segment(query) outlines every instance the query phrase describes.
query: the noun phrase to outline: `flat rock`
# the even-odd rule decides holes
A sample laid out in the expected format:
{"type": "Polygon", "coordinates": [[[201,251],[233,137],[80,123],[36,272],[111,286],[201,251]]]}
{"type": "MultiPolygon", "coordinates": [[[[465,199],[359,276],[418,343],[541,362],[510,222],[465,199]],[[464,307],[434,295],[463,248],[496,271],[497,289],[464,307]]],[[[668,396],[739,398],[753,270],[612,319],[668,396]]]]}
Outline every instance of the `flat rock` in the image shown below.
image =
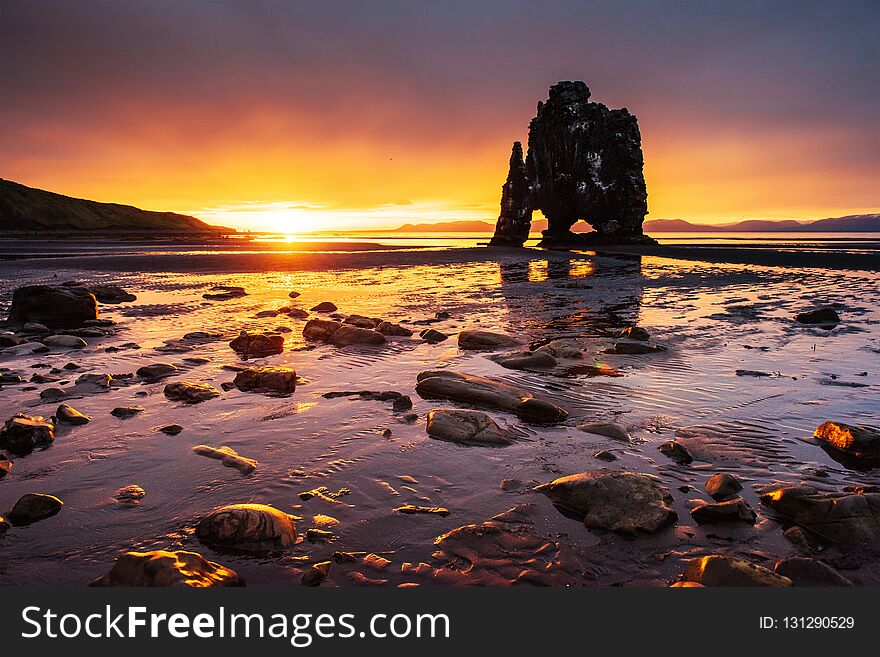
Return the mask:
{"type": "Polygon", "coordinates": [[[788,578],[775,573],[768,569],[751,563],[739,558],[721,555],[710,555],[689,561],[684,574],[684,580],[710,587],[786,587],[792,586],[792,581],[788,578]]]}
{"type": "Polygon", "coordinates": [[[147,552],[129,552],[119,557],[109,572],[92,582],[89,586],[104,587],[163,587],[178,586],[198,588],[214,587],[245,586],[244,579],[233,570],[214,562],[209,561],[197,553],[185,551],[170,551],[158,550],[147,552]]]}
{"type": "Polygon", "coordinates": [[[615,423],[601,422],[587,422],[576,425],[578,429],[587,433],[604,436],[616,440],[627,443],[631,442],[631,437],[626,428],[621,425],[615,423]]]}
{"type": "Polygon", "coordinates": [[[416,391],[424,399],[445,399],[510,412],[531,421],[542,423],[554,423],[565,419],[568,413],[551,402],[536,398],[528,391],[492,378],[475,376],[447,370],[431,370],[418,373],[416,391]]]}
{"type": "Polygon", "coordinates": [[[495,333],[487,331],[473,330],[459,332],[458,339],[458,347],[465,350],[487,350],[520,345],[519,341],[507,335],[495,333]]]}
{"type": "Polygon", "coordinates": [[[250,474],[256,469],[257,461],[240,456],[236,451],[226,445],[219,448],[215,448],[205,445],[196,445],[191,450],[196,454],[204,456],[221,461],[224,466],[237,469],[242,474],[250,474]]]}
{"type": "Polygon", "coordinates": [[[349,324],[361,328],[370,329],[374,329],[384,321],[380,318],[373,318],[356,314],[353,314],[346,317],[343,321],[344,324],[349,324]]]}
{"type": "Polygon", "coordinates": [[[880,537],[880,492],[824,493],[808,486],[786,486],[765,493],[761,498],[761,502],[788,520],[826,540],[852,547],[877,548],[880,537]]]}
{"type": "Polygon", "coordinates": [[[247,296],[247,293],[243,287],[226,285],[216,285],[211,288],[211,292],[203,294],[203,298],[210,300],[228,300],[247,296]]]}
{"type": "Polygon", "coordinates": [[[14,356],[29,355],[48,352],[50,348],[40,342],[26,342],[17,345],[4,348],[2,352],[4,356],[14,356]]]}
{"type": "Polygon", "coordinates": [[[691,515],[698,524],[710,524],[732,522],[742,522],[754,525],[757,519],[756,514],[744,499],[737,498],[728,501],[702,504],[696,506],[690,510],[691,515]]]}
{"type": "Polygon", "coordinates": [[[607,530],[630,535],[640,532],[654,533],[676,522],[679,517],[671,507],[672,496],[655,478],[644,474],[602,470],[565,476],[533,489],[546,495],[556,505],[574,516],[581,518],[587,527],[607,530]]]}
{"type": "Polygon", "coordinates": [[[14,292],[8,320],[13,324],[39,323],[49,328],[75,328],[83,326],[86,321],[98,319],[97,302],[94,295],[82,287],[61,287],[55,288],[43,285],[18,287],[14,292]]]}
{"type": "Polygon", "coordinates": [[[156,363],[144,366],[137,369],[136,373],[138,377],[149,380],[154,381],[171,376],[179,373],[179,368],[172,364],[166,363],[156,363]]]}
{"type": "Polygon", "coordinates": [[[192,404],[206,401],[220,396],[221,392],[215,388],[206,384],[181,381],[167,384],[164,389],[164,394],[168,399],[192,404]]]}
{"type": "Polygon", "coordinates": [[[513,442],[489,415],[481,411],[454,409],[434,409],[427,414],[427,434],[433,438],[465,445],[492,446],[502,446],[509,445],[513,442]]]}
{"type": "Polygon", "coordinates": [[[556,359],[548,353],[539,351],[515,351],[491,356],[490,359],[505,368],[517,370],[544,369],[555,367],[557,363],[556,359]]]}
{"type": "Polygon", "coordinates": [[[137,300],[137,296],[128,292],[118,285],[106,284],[94,285],[88,289],[95,297],[99,303],[110,304],[117,304],[125,302],[131,302],[137,300]]]}
{"type": "Polygon", "coordinates": [[[738,478],[733,475],[726,473],[718,473],[709,478],[705,486],[706,491],[711,497],[717,501],[725,500],[737,494],[743,487],[738,478]]]}
{"type": "Polygon", "coordinates": [[[247,357],[263,357],[282,353],[284,349],[284,336],[275,334],[250,334],[246,331],[241,331],[238,337],[229,342],[229,346],[238,353],[247,357]]]}
{"type": "Polygon", "coordinates": [[[216,548],[256,553],[267,553],[284,551],[293,546],[296,538],[296,531],[293,517],[270,506],[259,504],[236,504],[222,507],[211,512],[200,521],[196,528],[196,535],[203,543],[216,548]]]}
{"type": "Polygon", "coordinates": [[[40,416],[32,416],[19,413],[6,421],[0,431],[0,447],[4,448],[15,454],[22,455],[28,454],[36,448],[48,445],[54,441],[55,433],[55,425],[40,416]]]}
{"type": "Polygon", "coordinates": [[[21,497],[6,516],[14,525],[27,525],[53,516],[59,512],[63,505],[62,501],[56,497],[47,494],[29,493],[21,497]]]}
{"type": "Polygon", "coordinates": [[[853,583],[834,569],[817,559],[802,557],[788,557],[777,561],[774,567],[774,572],[791,580],[794,587],[802,587],[806,586],[817,587],[833,586],[842,587],[852,587],[853,583]]]}
{"type": "Polygon", "coordinates": [[[51,347],[57,347],[73,349],[81,349],[87,347],[88,345],[86,341],[79,337],[71,335],[49,335],[41,339],[41,340],[44,345],[51,347]]]}
{"type": "Polygon", "coordinates": [[[296,373],[292,368],[269,366],[263,367],[253,367],[242,370],[237,373],[233,382],[238,389],[245,392],[264,392],[291,393],[295,390],[297,377],[296,373]]]}
{"type": "Polygon", "coordinates": [[[120,504],[126,506],[130,506],[137,505],[142,498],[146,496],[146,491],[140,486],[133,484],[119,488],[114,494],[113,498],[120,504]]]}
{"type": "Polygon", "coordinates": [[[626,355],[637,355],[658,353],[667,351],[666,347],[660,345],[637,342],[616,342],[613,347],[607,351],[611,353],[626,355]]]}
{"type": "Polygon", "coordinates": [[[124,407],[117,407],[111,410],[110,414],[115,417],[122,419],[129,419],[140,413],[145,411],[145,408],[140,406],[126,406],[124,407]]]}
{"type": "Polygon", "coordinates": [[[547,353],[556,358],[573,359],[579,359],[583,358],[583,351],[581,347],[577,342],[567,339],[557,339],[539,347],[535,350],[547,353]]]}
{"type": "Polygon", "coordinates": [[[62,423],[72,425],[82,425],[86,424],[90,421],[90,417],[80,412],[67,404],[60,404],[55,413],[55,416],[59,423],[62,423]]]}
{"type": "Polygon", "coordinates": [[[432,507],[407,504],[394,509],[395,512],[411,515],[418,514],[448,516],[450,513],[448,509],[443,507],[432,507]]]}
{"type": "Polygon", "coordinates": [[[398,324],[386,321],[381,321],[375,328],[376,331],[386,336],[391,336],[408,337],[413,335],[413,331],[398,324]]]}
{"type": "Polygon", "coordinates": [[[167,425],[160,428],[159,431],[167,435],[171,435],[172,436],[177,435],[185,429],[181,425],[173,424],[171,425],[167,425]]]}

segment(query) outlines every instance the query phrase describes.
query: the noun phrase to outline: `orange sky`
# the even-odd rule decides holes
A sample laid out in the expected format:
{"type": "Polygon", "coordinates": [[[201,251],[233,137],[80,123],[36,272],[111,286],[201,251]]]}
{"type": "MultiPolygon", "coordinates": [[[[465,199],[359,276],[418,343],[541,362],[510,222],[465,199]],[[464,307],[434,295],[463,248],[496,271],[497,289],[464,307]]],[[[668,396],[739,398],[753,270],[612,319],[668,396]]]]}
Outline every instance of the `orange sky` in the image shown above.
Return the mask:
{"type": "Polygon", "coordinates": [[[506,4],[506,15],[453,2],[441,10],[390,2],[387,15],[360,14],[352,4],[252,3],[158,3],[139,6],[112,2],[90,11],[75,3],[37,1],[5,6],[0,26],[0,88],[10,91],[0,105],[0,177],[69,195],[187,213],[230,227],[290,232],[395,227],[405,223],[466,219],[495,220],[512,140],[525,140],[536,102],[557,79],[586,79],[597,102],[627,107],[640,118],[651,218],[680,218],[714,224],[752,218],[811,219],[875,211],[880,207],[877,114],[876,44],[861,15],[806,5],[794,20],[782,7],[750,14],[717,7],[681,13],[681,25],[658,23],[649,2],[622,3],[624,9],[560,7],[548,17],[529,3],[506,4]],[[542,20],[556,33],[550,42],[533,37],[542,20]],[[625,36],[635,47],[614,49],[625,36]]]}

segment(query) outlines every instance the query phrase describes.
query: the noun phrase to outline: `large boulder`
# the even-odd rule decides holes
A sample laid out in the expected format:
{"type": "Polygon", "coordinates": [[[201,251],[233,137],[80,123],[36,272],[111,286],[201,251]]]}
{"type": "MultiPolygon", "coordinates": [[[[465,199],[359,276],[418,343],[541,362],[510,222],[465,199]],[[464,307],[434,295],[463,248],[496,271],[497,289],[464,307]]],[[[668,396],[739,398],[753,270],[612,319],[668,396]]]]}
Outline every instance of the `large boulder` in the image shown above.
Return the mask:
{"type": "Polygon", "coordinates": [[[546,495],[556,505],[569,514],[582,518],[587,527],[607,530],[630,535],[640,532],[654,533],[676,522],[679,517],[671,507],[672,498],[668,490],[661,486],[655,478],[645,474],[613,471],[594,471],[565,476],[533,489],[546,495]]]}
{"type": "Polygon", "coordinates": [[[246,331],[241,331],[238,337],[229,342],[229,346],[235,351],[241,355],[247,357],[263,357],[282,353],[284,349],[284,336],[276,334],[250,334],[246,331]]]}
{"type": "Polygon", "coordinates": [[[857,460],[874,461],[880,459],[880,429],[866,426],[855,426],[839,422],[827,421],[820,425],[814,432],[814,437],[819,440],[821,445],[844,454],[857,460]]]}
{"type": "Polygon", "coordinates": [[[721,555],[711,555],[689,561],[683,580],[696,583],[709,587],[789,587],[793,584],[791,580],[768,569],[748,562],[739,558],[721,555]]]}
{"type": "Polygon", "coordinates": [[[507,335],[487,331],[473,330],[459,332],[458,341],[459,348],[466,350],[490,350],[500,348],[517,346],[521,344],[518,340],[507,335]]]}
{"type": "Polygon", "coordinates": [[[63,501],[51,495],[36,493],[28,493],[21,497],[6,516],[14,525],[27,525],[52,516],[58,513],[63,506],[63,501]]]}
{"type": "Polygon", "coordinates": [[[168,384],[164,389],[164,395],[169,399],[191,404],[198,403],[221,396],[220,391],[210,385],[204,384],[181,381],[168,384]]]}
{"type": "Polygon", "coordinates": [[[55,435],[55,427],[53,423],[45,420],[42,416],[32,416],[19,413],[6,421],[0,431],[0,447],[4,448],[15,454],[24,455],[29,453],[38,447],[49,445],[53,442],[55,435]]]}
{"type": "Polygon", "coordinates": [[[205,516],[196,526],[196,536],[205,544],[216,548],[255,553],[267,553],[284,551],[294,545],[296,538],[296,531],[293,517],[268,505],[256,504],[236,504],[222,507],[205,516]]]}
{"type": "Polygon", "coordinates": [[[94,295],[84,288],[78,287],[61,287],[57,288],[43,285],[18,287],[14,292],[8,319],[11,323],[21,325],[32,322],[39,323],[51,328],[75,328],[83,326],[87,321],[97,319],[98,313],[97,302],[94,295]]]}
{"type": "Polygon", "coordinates": [[[416,391],[424,399],[445,399],[487,408],[510,412],[531,421],[542,423],[552,423],[564,420],[568,414],[565,410],[548,401],[536,398],[528,391],[492,378],[475,376],[447,370],[432,370],[418,373],[416,391]]]}
{"type": "Polygon", "coordinates": [[[880,493],[859,491],[851,493],[823,493],[811,487],[803,486],[786,486],[765,493],[761,498],[762,503],[793,523],[828,541],[836,542],[849,547],[867,547],[873,549],[880,547],[880,493]]]}
{"type": "Polygon", "coordinates": [[[489,415],[480,411],[455,409],[434,409],[428,413],[426,431],[433,438],[465,445],[494,446],[505,446],[513,442],[489,415]]]}
{"type": "Polygon", "coordinates": [[[297,375],[292,368],[264,366],[266,367],[253,367],[242,370],[237,373],[233,382],[238,389],[245,392],[267,392],[290,393],[295,391],[297,375]]]}
{"type": "Polygon", "coordinates": [[[233,570],[211,561],[194,552],[157,550],[148,552],[129,552],[119,557],[109,572],[92,582],[89,586],[136,587],[158,587],[181,586],[199,588],[212,587],[245,586],[244,579],[233,570]]]}

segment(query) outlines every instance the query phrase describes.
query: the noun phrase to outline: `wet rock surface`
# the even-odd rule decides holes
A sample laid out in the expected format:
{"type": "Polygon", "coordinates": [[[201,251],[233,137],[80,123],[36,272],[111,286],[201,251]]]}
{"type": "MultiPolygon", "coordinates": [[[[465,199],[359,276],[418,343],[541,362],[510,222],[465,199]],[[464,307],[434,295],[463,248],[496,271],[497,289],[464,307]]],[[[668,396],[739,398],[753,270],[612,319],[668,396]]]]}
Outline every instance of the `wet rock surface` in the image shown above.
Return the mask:
{"type": "Polygon", "coordinates": [[[814,437],[819,441],[821,445],[863,463],[865,465],[880,465],[880,429],[873,427],[851,425],[839,422],[828,421],[820,425],[814,433],[814,437]]]}
{"type": "Polygon", "coordinates": [[[263,357],[282,353],[284,349],[284,336],[275,334],[250,334],[246,331],[242,331],[237,338],[230,341],[229,345],[233,350],[242,355],[248,357],[263,357]]]}
{"type": "Polygon", "coordinates": [[[548,353],[540,351],[514,351],[492,356],[491,360],[508,369],[521,370],[546,369],[555,367],[557,363],[556,359],[548,353]]]}
{"type": "Polygon", "coordinates": [[[198,445],[191,448],[195,454],[218,460],[225,466],[236,469],[242,474],[246,475],[251,473],[257,468],[257,461],[241,456],[234,450],[227,446],[222,446],[218,448],[214,448],[206,445],[198,445]]]}
{"type": "Polygon", "coordinates": [[[740,522],[754,525],[757,519],[757,515],[747,502],[741,498],[720,502],[699,504],[690,510],[691,516],[700,524],[709,524],[733,522],[740,522]]]}
{"type": "Polygon", "coordinates": [[[685,581],[696,583],[710,587],[789,587],[793,584],[790,579],[761,566],[749,562],[739,558],[721,555],[712,555],[692,560],[688,565],[683,577],[685,581]]]}
{"type": "Polygon", "coordinates": [[[520,345],[519,341],[512,337],[507,335],[487,331],[471,330],[463,331],[458,335],[458,344],[459,348],[467,350],[489,350],[520,345]]]}
{"type": "Polygon", "coordinates": [[[63,502],[55,496],[39,493],[27,493],[20,498],[5,516],[16,526],[28,525],[51,517],[57,514],[63,506],[63,502]]]}
{"type": "Polygon", "coordinates": [[[22,325],[31,322],[35,322],[50,328],[74,328],[83,326],[87,321],[97,319],[98,315],[97,300],[88,290],[78,287],[59,287],[55,288],[43,285],[23,286],[14,291],[8,319],[10,323],[22,325]]]}
{"type": "Polygon", "coordinates": [[[204,543],[215,548],[254,553],[268,553],[285,551],[294,544],[296,537],[295,523],[292,517],[271,506],[259,504],[236,504],[223,507],[212,512],[203,518],[196,527],[196,536],[204,543]]]}
{"type": "Polygon", "coordinates": [[[672,495],[653,478],[644,474],[604,471],[581,473],[560,478],[534,489],[544,494],[557,506],[574,515],[582,518],[588,528],[601,529],[633,535],[639,532],[654,533],[676,522],[678,516],[671,507],[672,495]]]}
{"type": "Polygon", "coordinates": [[[33,416],[19,413],[6,421],[0,431],[0,446],[13,454],[24,455],[39,447],[47,446],[53,442],[55,437],[55,427],[53,423],[40,416],[33,416]]]}
{"type": "Polygon", "coordinates": [[[834,325],[840,322],[841,318],[835,309],[829,305],[797,313],[794,318],[796,322],[804,324],[834,325]]]}
{"type": "Polygon", "coordinates": [[[203,402],[220,396],[221,394],[219,390],[207,384],[180,381],[168,384],[164,389],[164,394],[169,400],[183,402],[189,404],[194,404],[203,402]]]}
{"type": "Polygon", "coordinates": [[[186,551],[172,551],[159,550],[148,552],[129,552],[119,557],[109,572],[91,583],[90,586],[153,587],[181,586],[199,588],[211,587],[244,586],[244,579],[233,570],[214,562],[209,561],[197,553],[186,551]]]}
{"type": "Polygon", "coordinates": [[[86,424],[90,421],[90,417],[80,412],[68,404],[62,404],[56,409],[55,416],[59,423],[73,425],[77,426],[86,424]]]}
{"type": "Polygon", "coordinates": [[[426,431],[433,438],[465,445],[500,446],[506,446],[513,442],[489,415],[480,411],[454,409],[434,409],[428,413],[426,431]]]}
{"type": "Polygon", "coordinates": [[[272,392],[284,394],[295,392],[297,377],[296,373],[292,368],[265,366],[244,369],[236,374],[233,383],[239,390],[247,392],[272,392]]]}

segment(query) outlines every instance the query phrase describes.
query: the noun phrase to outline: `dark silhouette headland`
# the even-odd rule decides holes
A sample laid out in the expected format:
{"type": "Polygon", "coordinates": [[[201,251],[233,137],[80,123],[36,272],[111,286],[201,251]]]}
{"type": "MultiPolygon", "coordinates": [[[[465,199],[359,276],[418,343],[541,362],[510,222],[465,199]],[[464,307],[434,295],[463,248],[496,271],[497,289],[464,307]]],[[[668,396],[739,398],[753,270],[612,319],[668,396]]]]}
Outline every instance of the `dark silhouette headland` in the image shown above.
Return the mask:
{"type": "Polygon", "coordinates": [[[643,172],[643,156],[637,118],[626,109],[610,109],[603,104],[590,101],[590,90],[583,81],[562,81],[550,87],[548,101],[538,103],[536,116],[529,124],[528,153],[524,159],[521,142],[514,142],[507,179],[502,189],[501,210],[490,246],[522,246],[528,238],[533,212],[539,209],[549,221],[539,246],[554,247],[624,244],[656,244],[655,240],[645,235],[642,227],[647,210],[647,192],[643,172]],[[572,233],[571,227],[580,220],[586,220],[595,230],[585,234],[572,233]]]}

